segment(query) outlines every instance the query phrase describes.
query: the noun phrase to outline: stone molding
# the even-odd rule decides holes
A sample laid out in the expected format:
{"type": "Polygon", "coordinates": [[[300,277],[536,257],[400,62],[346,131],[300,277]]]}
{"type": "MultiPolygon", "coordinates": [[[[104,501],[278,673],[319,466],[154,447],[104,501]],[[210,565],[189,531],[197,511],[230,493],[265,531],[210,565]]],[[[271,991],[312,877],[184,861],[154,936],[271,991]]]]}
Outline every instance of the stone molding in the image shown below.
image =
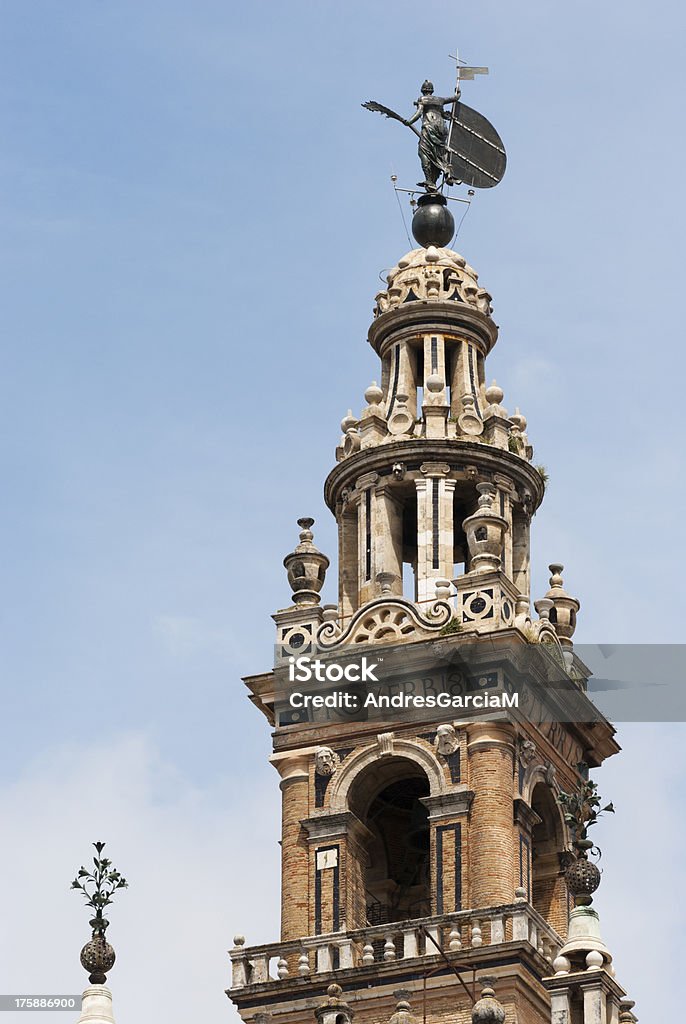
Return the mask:
{"type": "MultiPolygon", "coordinates": [[[[332,811],[348,811],[348,793],[356,778],[366,769],[379,761],[380,753],[378,741],[359,749],[346,758],[329,785],[329,805],[332,811]]],[[[434,752],[430,750],[420,741],[394,737],[392,756],[412,761],[422,768],[428,778],[431,797],[440,795],[446,791],[446,784],[442,766],[434,752]]]]}

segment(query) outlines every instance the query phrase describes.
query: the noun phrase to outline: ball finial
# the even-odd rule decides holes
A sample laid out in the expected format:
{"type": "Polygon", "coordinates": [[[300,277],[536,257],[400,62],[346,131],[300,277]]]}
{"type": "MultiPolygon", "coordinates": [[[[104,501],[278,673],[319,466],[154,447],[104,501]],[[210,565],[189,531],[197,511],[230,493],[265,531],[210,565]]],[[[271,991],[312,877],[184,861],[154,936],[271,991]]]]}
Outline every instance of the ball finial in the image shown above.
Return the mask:
{"type": "Polygon", "coordinates": [[[419,197],[417,208],[412,221],[412,233],[417,242],[424,248],[435,246],[442,248],[448,246],[452,239],[455,232],[455,221],[447,205],[447,199],[439,194],[425,194],[419,197]]]}

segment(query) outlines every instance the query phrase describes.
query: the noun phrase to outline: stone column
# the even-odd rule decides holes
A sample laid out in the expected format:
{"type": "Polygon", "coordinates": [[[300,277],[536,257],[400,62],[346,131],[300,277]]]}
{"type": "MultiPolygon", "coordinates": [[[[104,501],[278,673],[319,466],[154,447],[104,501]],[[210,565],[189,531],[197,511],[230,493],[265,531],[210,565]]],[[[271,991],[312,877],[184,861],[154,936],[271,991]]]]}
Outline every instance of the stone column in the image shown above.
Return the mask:
{"type": "Polygon", "coordinates": [[[527,513],[513,511],[512,518],[512,580],[520,593],[528,595],[530,591],[530,518],[527,513]]]}
{"type": "Polygon", "coordinates": [[[271,760],[281,776],[280,786],[282,793],[282,829],[281,852],[282,871],[281,884],[281,941],[285,942],[299,939],[309,934],[309,872],[307,840],[301,822],[308,817],[309,805],[309,756],[312,750],[274,755],[271,760]]]}
{"type": "Polygon", "coordinates": [[[402,508],[396,500],[391,485],[385,482],[376,487],[373,497],[372,546],[372,561],[375,571],[374,580],[377,573],[382,572],[394,577],[390,584],[390,594],[402,595],[402,583],[403,565],[402,561],[403,543],[403,527],[402,508]]]}
{"type": "Polygon", "coordinates": [[[359,491],[358,536],[358,578],[359,604],[362,605],[377,596],[375,577],[380,568],[376,566],[374,557],[375,499],[374,486],[378,478],[378,473],[370,472],[357,479],[355,488],[359,491]]]}
{"type": "Polygon", "coordinates": [[[338,516],[339,558],[339,608],[343,628],[359,605],[358,532],[358,521],[359,499],[355,500],[351,498],[345,508],[340,511],[338,516]]]}
{"type": "Polygon", "coordinates": [[[455,481],[446,479],[451,467],[442,463],[425,463],[420,468],[424,478],[415,480],[417,492],[417,601],[425,603],[436,600],[436,579],[453,579],[453,501],[455,481]]]}
{"type": "Polygon", "coordinates": [[[513,790],[514,734],[511,725],[496,723],[478,723],[468,727],[468,754],[470,787],[475,794],[471,809],[468,840],[469,858],[470,906],[477,908],[510,903],[519,880],[514,875],[515,855],[515,832],[513,820],[513,790]]]}

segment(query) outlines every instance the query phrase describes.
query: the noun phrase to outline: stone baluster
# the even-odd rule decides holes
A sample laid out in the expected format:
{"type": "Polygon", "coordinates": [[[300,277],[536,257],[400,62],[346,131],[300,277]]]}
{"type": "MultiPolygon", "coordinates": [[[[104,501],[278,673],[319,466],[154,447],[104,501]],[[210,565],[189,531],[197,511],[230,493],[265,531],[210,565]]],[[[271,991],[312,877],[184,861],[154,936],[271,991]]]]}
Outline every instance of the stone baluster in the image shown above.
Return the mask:
{"type": "Polygon", "coordinates": [[[304,977],[310,975],[310,966],[309,955],[307,951],[303,949],[298,961],[298,972],[299,976],[304,977]]]}
{"type": "Polygon", "coordinates": [[[461,933],[459,923],[455,922],[449,934],[449,950],[454,951],[458,951],[462,949],[461,933]]]}
{"type": "Polygon", "coordinates": [[[482,931],[479,921],[475,919],[472,923],[471,928],[471,943],[472,947],[479,947],[483,944],[482,931]]]}
{"type": "Polygon", "coordinates": [[[362,957],[362,964],[366,966],[374,964],[375,960],[375,956],[373,944],[368,939],[363,946],[362,957]]]}
{"type": "Polygon", "coordinates": [[[396,958],[396,948],[392,933],[386,935],[384,947],[383,959],[387,962],[394,961],[396,958]]]}
{"type": "Polygon", "coordinates": [[[277,967],[277,974],[280,980],[284,979],[288,976],[289,972],[288,964],[286,959],[282,957],[278,960],[277,967]]]}

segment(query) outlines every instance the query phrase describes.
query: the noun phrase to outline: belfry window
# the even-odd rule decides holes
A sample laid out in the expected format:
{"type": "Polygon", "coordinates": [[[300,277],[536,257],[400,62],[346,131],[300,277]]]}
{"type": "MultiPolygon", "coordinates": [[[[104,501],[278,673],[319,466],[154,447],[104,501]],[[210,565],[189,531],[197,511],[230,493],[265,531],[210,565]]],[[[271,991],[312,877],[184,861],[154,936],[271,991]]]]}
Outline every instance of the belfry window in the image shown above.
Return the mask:
{"type": "Polygon", "coordinates": [[[373,925],[430,915],[430,846],[428,812],[421,799],[429,794],[429,783],[424,773],[413,762],[400,758],[392,758],[367,770],[354,785],[350,806],[370,832],[367,862],[364,866],[364,893],[367,923],[373,925]]]}

